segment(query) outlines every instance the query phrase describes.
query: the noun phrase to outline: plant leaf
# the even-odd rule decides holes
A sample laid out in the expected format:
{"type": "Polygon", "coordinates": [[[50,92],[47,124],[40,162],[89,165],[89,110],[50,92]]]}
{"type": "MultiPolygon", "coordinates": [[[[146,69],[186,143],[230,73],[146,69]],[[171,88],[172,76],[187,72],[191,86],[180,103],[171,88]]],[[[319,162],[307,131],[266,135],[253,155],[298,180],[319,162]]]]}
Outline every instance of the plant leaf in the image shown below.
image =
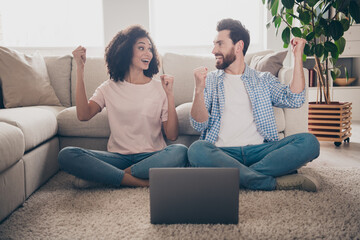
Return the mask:
{"type": "Polygon", "coordinates": [[[327,22],[322,16],[319,21],[319,24],[324,27],[327,26],[327,22]]]}
{"type": "Polygon", "coordinates": [[[304,62],[306,62],[307,57],[304,53],[302,56],[303,63],[304,62]]]}
{"type": "Polygon", "coordinates": [[[307,0],[306,3],[311,7],[312,7],[320,0],[307,0]]]}
{"type": "Polygon", "coordinates": [[[320,58],[324,53],[324,48],[322,44],[317,44],[315,47],[315,55],[320,58]]]}
{"type": "Polygon", "coordinates": [[[322,26],[318,24],[319,25],[316,25],[314,30],[315,34],[316,37],[320,37],[323,32],[323,30],[322,26]]]}
{"type": "Polygon", "coordinates": [[[288,9],[292,9],[294,6],[294,0],[281,0],[282,3],[284,7],[288,9]]]}
{"type": "Polygon", "coordinates": [[[306,40],[309,41],[310,41],[314,38],[315,34],[314,32],[310,32],[306,37],[306,40]]]}
{"type": "Polygon", "coordinates": [[[306,25],[310,23],[310,16],[309,12],[305,11],[306,12],[300,12],[299,15],[299,19],[306,25]]]}
{"type": "Polygon", "coordinates": [[[330,22],[329,27],[329,31],[332,37],[335,41],[339,39],[339,38],[343,36],[344,32],[343,26],[342,26],[341,22],[337,20],[334,20],[330,22]]]}
{"type": "Polygon", "coordinates": [[[326,41],[324,44],[325,50],[332,53],[335,52],[339,51],[338,50],[337,46],[333,43],[329,41],[326,41]]]}
{"type": "Polygon", "coordinates": [[[311,55],[314,55],[315,53],[315,45],[312,45],[311,50],[310,48],[311,55]]]}
{"type": "Polygon", "coordinates": [[[293,22],[293,9],[286,9],[286,20],[291,26],[293,22]]]}
{"type": "Polygon", "coordinates": [[[339,52],[337,51],[335,52],[331,52],[331,55],[333,59],[337,60],[339,56],[339,52]]]}
{"type": "Polygon", "coordinates": [[[274,26],[277,28],[279,28],[281,24],[281,17],[280,16],[276,16],[274,23],[274,26]]]}
{"type": "Polygon", "coordinates": [[[285,44],[289,44],[290,42],[290,29],[291,28],[287,27],[283,30],[282,35],[282,39],[284,43],[285,44]]]}
{"type": "Polygon", "coordinates": [[[346,42],[345,38],[343,37],[341,37],[341,38],[336,41],[335,40],[335,44],[337,47],[340,55],[341,54],[342,54],[345,48],[346,42]]]}
{"type": "Polygon", "coordinates": [[[336,75],[334,71],[331,71],[331,76],[333,81],[337,80],[336,79],[336,75]]]}
{"type": "Polygon", "coordinates": [[[340,21],[343,27],[344,32],[348,30],[350,26],[350,24],[349,20],[345,19],[341,19],[340,21]]]}
{"type": "Polygon", "coordinates": [[[309,56],[313,55],[311,54],[311,50],[309,45],[307,42],[304,47],[304,54],[308,56],[309,56]]]}
{"type": "Polygon", "coordinates": [[[291,34],[292,32],[293,36],[301,38],[302,36],[302,34],[300,28],[296,27],[294,27],[291,29],[291,34]]]}
{"type": "Polygon", "coordinates": [[[274,0],[274,1],[271,7],[271,12],[273,16],[277,14],[279,4],[279,0],[274,0]]]}
{"type": "Polygon", "coordinates": [[[355,1],[351,1],[349,7],[349,11],[351,16],[355,21],[356,23],[360,23],[360,9],[358,3],[355,1]]]}

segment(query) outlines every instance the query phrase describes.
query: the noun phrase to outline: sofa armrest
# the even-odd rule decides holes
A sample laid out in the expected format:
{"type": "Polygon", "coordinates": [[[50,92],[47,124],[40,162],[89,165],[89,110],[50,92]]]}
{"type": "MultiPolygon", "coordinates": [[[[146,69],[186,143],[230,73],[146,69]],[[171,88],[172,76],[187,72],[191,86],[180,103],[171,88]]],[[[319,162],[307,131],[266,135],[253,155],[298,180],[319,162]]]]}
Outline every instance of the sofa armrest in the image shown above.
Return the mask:
{"type": "MultiPolygon", "coordinates": [[[[285,122],[285,129],[284,131],[285,137],[294,134],[304,132],[308,132],[308,76],[308,70],[304,68],[305,83],[306,93],[306,99],[302,107],[296,109],[284,108],[285,122]]],[[[278,76],[280,82],[284,84],[288,85],[292,82],[293,68],[284,67],[280,69],[278,76]]]]}

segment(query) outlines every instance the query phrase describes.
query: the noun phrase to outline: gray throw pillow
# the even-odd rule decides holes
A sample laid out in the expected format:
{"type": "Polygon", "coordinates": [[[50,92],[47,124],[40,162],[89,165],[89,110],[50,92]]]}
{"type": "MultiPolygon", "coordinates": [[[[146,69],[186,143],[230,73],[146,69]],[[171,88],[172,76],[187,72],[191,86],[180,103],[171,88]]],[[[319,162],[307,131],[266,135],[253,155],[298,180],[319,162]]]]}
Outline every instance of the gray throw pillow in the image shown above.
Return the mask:
{"type": "Polygon", "coordinates": [[[45,62],[42,56],[38,53],[31,55],[27,55],[4,47],[0,47],[0,79],[4,104],[5,108],[41,105],[54,105],[61,106],[61,105],[50,82],[45,62]]]}
{"type": "Polygon", "coordinates": [[[269,72],[273,74],[274,76],[278,76],[279,69],[280,70],[283,66],[283,62],[287,54],[288,50],[284,50],[286,51],[275,52],[260,56],[255,55],[251,60],[249,66],[254,69],[258,71],[265,72],[269,72]]]}

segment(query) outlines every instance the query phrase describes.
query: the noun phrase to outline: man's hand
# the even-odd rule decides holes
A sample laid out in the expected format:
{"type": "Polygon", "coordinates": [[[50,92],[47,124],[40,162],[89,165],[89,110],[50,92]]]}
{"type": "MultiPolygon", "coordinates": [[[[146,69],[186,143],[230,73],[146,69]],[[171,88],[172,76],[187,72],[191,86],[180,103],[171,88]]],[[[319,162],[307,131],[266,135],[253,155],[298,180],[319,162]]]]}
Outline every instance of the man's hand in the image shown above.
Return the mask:
{"type": "Polygon", "coordinates": [[[172,94],[173,94],[173,87],[174,77],[170,75],[165,74],[160,76],[162,84],[164,90],[167,95],[172,94]]]}
{"type": "Polygon", "coordinates": [[[291,40],[292,50],[295,57],[299,57],[302,58],[303,53],[306,42],[306,40],[304,39],[295,37],[291,40]]]}
{"type": "Polygon", "coordinates": [[[209,70],[205,67],[199,67],[194,70],[195,86],[195,91],[198,92],[203,92],[203,91],[205,88],[206,78],[208,71],[209,70]]]}
{"type": "Polygon", "coordinates": [[[86,48],[82,47],[83,46],[78,46],[72,53],[76,62],[78,67],[84,67],[86,60],[86,48]]]}

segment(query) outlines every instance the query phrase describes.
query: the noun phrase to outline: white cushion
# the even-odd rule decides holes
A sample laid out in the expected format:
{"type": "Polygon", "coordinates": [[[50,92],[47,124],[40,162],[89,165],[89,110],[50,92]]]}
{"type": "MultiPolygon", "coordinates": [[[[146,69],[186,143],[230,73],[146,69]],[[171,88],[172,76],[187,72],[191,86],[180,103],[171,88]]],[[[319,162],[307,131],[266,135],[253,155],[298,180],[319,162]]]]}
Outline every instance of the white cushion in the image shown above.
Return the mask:
{"type": "Polygon", "coordinates": [[[4,104],[6,108],[39,105],[61,105],[50,82],[45,62],[41,55],[37,53],[31,56],[4,47],[0,47],[0,76],[3,94],[4,104]]]}
{"type": "MultiPolygon", "coordinates": [[[[57,134],[57,123],[56,116],[53,112],[46,109],[39,108],[35,106],[30,106],[32,107],[28,107],[5,109],[0,109],[0,121],[5,122],[14,126],[18,127],[23,132],[25,140],[25,151],[29,150],[35,147],[41,143],[49,139],[57,134]]],[[[58,111],[62,110],[64,107],[57,107],[58,111]]]]}
{"type": "Polygon", "coordinates": [[[101,112],[94,116],[91,120],[87,121],[82,121],[78,120],[76,111],[76,107],[71,107],[62,111],[58,114],[57,118],[59,129],[59,136],[82,137],[109,137],[110,133],[110,129],[108,121],[107,113],[105,107],[101,112]]]}
{"type": "Polygon", "coordinates": [[[180,106],[176,107],[176,111],[178,116],[179,124],[179,135],[200,135],[200,132],[197,131],[191,126],[190,121],[190,113],[192,105],[192,102],[188,102],[190,103],[186,103],[179,105],[180,106]]]}
{"type": "Polygon", "coordinates": [[[72,59],[70,55],[59,57],[45,57],[44,60],[45,60],[51,84],[53,87],[58,98],[63,106],[67,107],[71,106],[70,88],[71,66],[71,61],[72,59]]]}
{"type": "MultiPolygon", "coordinates": [[[[105,64],[105,60],[103,58],[95,57],[88,57],[86,60],[85,68],[84,73],[84,79],[86,91],[87,98],[90,99],[90,98],[93,94],[97,88],[99,86],[105,81],[109,78],[105,64]]],[[[75,100],[76,94],[76,76],[77,68],[75,60],[73,58],[72,62],[71,81],[71,98],[72,106],[76,106],[76,98],[75,100]]]]}
{"type": "Polygon", "coordinates": [[[174,76],[174,89],[175,107],[183,103],[192,102],[193,97],[194,85],[194,77],[193,72],[195,68],[202,66],[207,67],[211,71],[216,69],[215,64],[215,58],[212,56],[206,57],[202,56],[188,55],[183,55],[172,53],[166,53],[163,57],[163,70],[165,74],[169,74],[174,76]]]}
{"type": "Polygon", "coordinates": [[[0,172],[2,172],[8,168],[16,163],[22,157],[25,150],[25,143],[24,136],[20,129],[12,125],[0,121],[0,154],[1,158],[0,163],[0,172]]]}

